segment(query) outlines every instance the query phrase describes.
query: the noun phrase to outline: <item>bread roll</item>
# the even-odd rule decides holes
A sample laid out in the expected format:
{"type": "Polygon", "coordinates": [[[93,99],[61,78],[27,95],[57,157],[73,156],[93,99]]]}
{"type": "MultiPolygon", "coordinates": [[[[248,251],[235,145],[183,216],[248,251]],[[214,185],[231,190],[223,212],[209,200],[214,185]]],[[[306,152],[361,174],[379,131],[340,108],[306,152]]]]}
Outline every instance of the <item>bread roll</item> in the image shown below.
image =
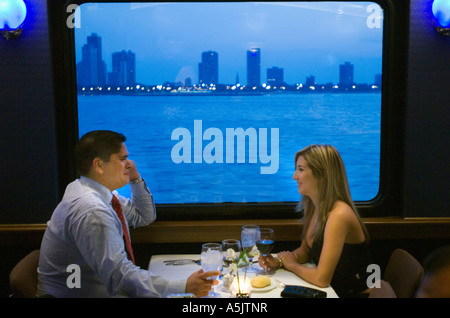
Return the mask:
{"type": "Polygon", "coordinates": [[[252,278],[251,283],[252,287],[258,288],[262,288],[270,285],[271,283],[270,277],[263,275],[259,276],[256,276],[252,278]]]}

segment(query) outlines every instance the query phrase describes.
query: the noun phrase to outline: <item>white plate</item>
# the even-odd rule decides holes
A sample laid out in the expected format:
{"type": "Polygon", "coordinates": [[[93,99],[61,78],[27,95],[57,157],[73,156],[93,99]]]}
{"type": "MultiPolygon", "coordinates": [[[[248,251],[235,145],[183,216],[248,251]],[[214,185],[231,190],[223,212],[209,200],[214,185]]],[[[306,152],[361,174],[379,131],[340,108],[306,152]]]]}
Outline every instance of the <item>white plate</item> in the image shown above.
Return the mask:
{"type": "Polygon", "coordinates": [[[257,288],[252,286],[252,292],[257,292],[255,293],[262,292],[267,292],[276,288],[277,287],[277,283],[272,280],[272,277],[271,279],[271,284],[267,286],[261,288],[257,288]]]}

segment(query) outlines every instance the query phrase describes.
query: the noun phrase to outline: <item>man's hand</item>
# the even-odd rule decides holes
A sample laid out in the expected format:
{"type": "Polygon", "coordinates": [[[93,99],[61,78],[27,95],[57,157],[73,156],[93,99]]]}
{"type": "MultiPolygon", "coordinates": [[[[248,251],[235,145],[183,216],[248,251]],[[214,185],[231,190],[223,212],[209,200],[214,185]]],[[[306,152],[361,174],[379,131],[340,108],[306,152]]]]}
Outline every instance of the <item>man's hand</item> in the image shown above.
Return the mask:
{"type": "Polygon", "coordinates": [[[193,293],[197,297],[202,297],[207,296],[213,285],[217,285],[219,282],[214,279],[209,280],[208,277],[217,277],[220,275],[220,271],[215,271],[203,272],[203,270],[198,270],[200,271],[194,272],[187,280],[185,293],[193,293]]]}
{"type": "Polygon", "coordinates": [[[138,173],[137,168],[134,161],[128,159],[129,164],[130,163],[129,174],[129,178],[130,182],[132,180],[138,179],[140,176],[139,171],[138,173]]]}

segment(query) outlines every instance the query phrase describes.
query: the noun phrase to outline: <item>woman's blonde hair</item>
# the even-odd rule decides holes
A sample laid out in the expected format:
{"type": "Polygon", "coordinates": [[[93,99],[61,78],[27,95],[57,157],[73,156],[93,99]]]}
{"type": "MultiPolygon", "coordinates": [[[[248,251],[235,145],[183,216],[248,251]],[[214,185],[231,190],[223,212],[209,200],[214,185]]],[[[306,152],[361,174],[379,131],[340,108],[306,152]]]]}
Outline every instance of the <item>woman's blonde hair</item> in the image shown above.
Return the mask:
{"type": "Polygon", "coordinates": [[[328,216],[337,200],[343,201],[351,207],[356,215],[362,227],[367,242],[369,238],[368,233],[358,213],[351,197],[345,167],[342,159],[338,151],[332,145],[310,145],[297,152],[295,156],[295,167],[297,170],[297,162],[299,157],[302,156],[312,171],[313,175],[318,179],[318,207],[315,207],[311,199],[307,196],[303,195],[298,207],[304,209],[304,230],[302,236],[304,240],[306,236],[306,231],[311,221],[315,209],[318,213],[316,227],[314,233],[314,239],[323,233],[328,216]]]}

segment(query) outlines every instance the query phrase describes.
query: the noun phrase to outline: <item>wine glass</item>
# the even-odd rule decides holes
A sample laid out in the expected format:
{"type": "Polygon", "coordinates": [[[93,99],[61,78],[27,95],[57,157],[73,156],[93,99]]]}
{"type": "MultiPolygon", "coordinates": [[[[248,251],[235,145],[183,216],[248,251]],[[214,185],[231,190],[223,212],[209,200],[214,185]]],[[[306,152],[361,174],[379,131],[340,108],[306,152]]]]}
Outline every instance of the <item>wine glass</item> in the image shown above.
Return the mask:
{"type": "Polygon", "coordinates": [[[245,250],[249,260],[249,266],[247,267],[247,271],[250,272],[257,272],[257,270],[252,267],[253,257],[252,253],[251,252],[253,248],[256,244],[256,242],[259,238],[259,226],[255,225],[243,225],[242,228],[241,234],[241,238],[242,248],[245,250]]]}
{"type": "MultiPolygon", "coordinates": [[[[234,276],[232,272],[233,270],[232,268],[231,271],[229,265],[238,260],[240,255],[241,249],[241,245],[239,240],[235,239],[226,239],[222,241],[223,258],[225,266],[228,267],[228,273],[222,276],[223,283],[222,286],[222,291],[226,292],[230,292],[230,287],[232,280],[234,276]]],[[[237,266],[236,269],[237,271],[237,266]]]]}
{"type": "MultiPolygon", "coordinates": [[[[263,256],[267,256],[272,250],[274,246],[274,233],[273,229],[267,228],[261,228],[260,231],[260,237],[256,242],[258,249],[263,256]]],[[[266,276],[269,272],[265,266],[263,272],[266,276]]]]}
{"type": "MultiPolygon", "coordinates": [[[[223,263],[223,259],[222,248],[221,244],[217,243],[206,243],[202,245],[201,260],[201,265],[204,272],[213,271],[221,271],[223,263]]],[[[220,294],[214,292],[214,286],[212,286],[210,291],[207,297],[210,298],[216,298],[220,297],[220,294]]],[[[215,279],[218,277],[211,277],[207,279],[215,279]]]]}
{"type": "Polygon", "coordinates": [[[239,240],[235,239],[226,239],[222,241],[222,247],[224,263],[227,267],[234,261],[236,261],[239,257],[239,256],[241,249],[241,245],[239,240]]]}

